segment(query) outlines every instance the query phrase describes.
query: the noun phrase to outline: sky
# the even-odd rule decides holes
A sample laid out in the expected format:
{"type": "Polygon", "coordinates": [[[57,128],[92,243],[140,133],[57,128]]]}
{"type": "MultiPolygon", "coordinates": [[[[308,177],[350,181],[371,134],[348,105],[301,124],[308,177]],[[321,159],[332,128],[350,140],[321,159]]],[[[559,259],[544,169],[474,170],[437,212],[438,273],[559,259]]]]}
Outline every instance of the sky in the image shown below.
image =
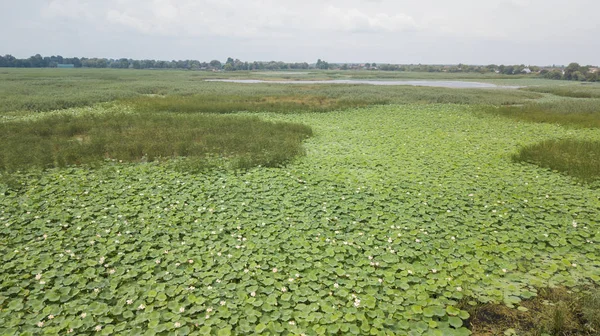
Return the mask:
{"type": "Polygon", "coordinates": [[[25,58],[38,53],[44,56],[126,58],[168,60],[193,59],[202,61],[219,60],[223,62],[229,57],[247,61],[316,62],[319,58],[332,63],[360,63],[367,62],[405,64],[495,64],[558,65],[577,62],[583,65],[600,65],[600,0],[297,0],[22,0],[18,1],[0,0],[0,53],[25,58]]]}

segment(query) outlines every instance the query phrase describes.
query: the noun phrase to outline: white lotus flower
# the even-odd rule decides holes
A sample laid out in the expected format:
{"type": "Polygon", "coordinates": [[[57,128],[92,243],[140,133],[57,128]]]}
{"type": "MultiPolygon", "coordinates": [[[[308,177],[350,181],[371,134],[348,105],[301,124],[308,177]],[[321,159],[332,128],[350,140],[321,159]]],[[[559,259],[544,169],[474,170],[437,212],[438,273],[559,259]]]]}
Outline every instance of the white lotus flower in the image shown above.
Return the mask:
{"type": "Polygon", "coordinates": [[[125,301],[127,302],[126,303],[129,305],[131,305],[133,302],[133,300],[129,299],[125,301]]]}
{"type": "Polygon", "coordinates": [[[80,314],[81,319],[82,318],[84,318],[88,315],[85,313],[86,312],[80,314]]]}
{"type": "Polygon", "coordinates": [[[143,304],[140,304],[137,309],[139,310],[143,310],[147,307],[143,304]]]}
{"type": "Polygon", "coordinates": [[[175,328],[179,328],[181,325],[181,323],[179,322],[175,322],[174,325],[175,328]]]}
{"type": "Polygon", "coordinates": [[[41,321],[37,323],[37,326],[41,328],[42,327],[44,326],[44,322],[41,321]]]}
{"type": "Polygon", "coordinates": [[[102,330],[102,326],[101,325],[97,325],[94,329],[97,331],[101,331],[102,330]]]}
{"type": "Polygon", "coordinates": [[[43,274],[40,273],[36,274],[35,278],[36,280],[40,280],[42,276],[42,275],[43,274]]]}

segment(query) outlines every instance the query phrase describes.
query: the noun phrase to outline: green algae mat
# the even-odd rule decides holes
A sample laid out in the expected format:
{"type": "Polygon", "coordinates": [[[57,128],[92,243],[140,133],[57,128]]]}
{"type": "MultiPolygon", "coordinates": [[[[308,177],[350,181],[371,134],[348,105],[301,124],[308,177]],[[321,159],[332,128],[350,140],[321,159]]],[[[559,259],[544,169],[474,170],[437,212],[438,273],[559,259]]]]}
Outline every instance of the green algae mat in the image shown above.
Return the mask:
{"type": "Polygon", "coordinates": [[[458,303],[499,302],[518,309],[522,300],[536,296],[536,288],[552,286],[583,286],[600,283],[600,190],[552,171],[510,161],[517,148],[543,140],[567,138],[600,139],[600,131],[570,130],[551,125],[529,124],[473,113],[476,108],[452,105],[416,105],[412,106],[386,106],[327,113],[287,115],[261,114],[263,119],[299,122],[311,126],[316,134],[303,144],[308,154],[284,168],[257,168],[246,171],[217,171],[195,174],[179,172],[166,164],[109,164],[97,169],[71,168],[26,175],[18,189],[0,183],[0,335],[70,334],[221,335],[257,334],[286,335],[469,335],[463,323],[469,316],[458,303]]]}

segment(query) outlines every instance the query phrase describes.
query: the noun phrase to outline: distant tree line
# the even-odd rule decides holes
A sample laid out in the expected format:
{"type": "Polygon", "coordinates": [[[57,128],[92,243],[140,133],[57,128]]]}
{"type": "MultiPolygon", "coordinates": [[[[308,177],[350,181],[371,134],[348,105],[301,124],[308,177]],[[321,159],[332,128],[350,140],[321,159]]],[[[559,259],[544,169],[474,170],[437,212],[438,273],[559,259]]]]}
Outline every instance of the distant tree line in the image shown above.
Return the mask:
{"type": "Polygon", "coordinates": [[[118,59],[96,58],[67,58],[60,56],[42,57],[39,53],[26,59],[18,59],[11,55],[0,56],[0,67],[31,68],[48,68],[57,67],[61,64],[71,64],[75,67],[98,68],[143,69],[176,69],[199,70],[247,71],[258,70],[295,70],[299,69],[366,70],[399,71],[413,72],[488,73],[494,72],[499,74],[510,75],[538,74],[546,78],[555,79],[585,81],[600,81],[600,74],[597,67],[587,66],[581,66],[577,63],[571,63],[567,67],[559,66],[544,67],[519,65],[468,65],[464,64],[452,65],[434,65],[412,64],[407,65],[391,64],[361,63],[352,64],[348,63],[340,64],[332,63],[319,59],[312,65],[305,62],[299,63],[288,63],[279,61],[261,62],[245,62],[229,57],[224,64],[217,60],[213,60],[209,62],[201,62],[197,60],[174,60],[170,61],[152,60],[138,60],[123,58],[118,59]]]}
{"type": "Polygon", "coordinates": [[[309,63],[288,63],[272,61],[270,62],[243,62],[237,59],[228,58],[225,64],[217,60],[213,60],[209,62],[201,62],[197,60],[174,60],[170,61],[152,60],[138,60],[122,58],[118,59],[96,58],[67,58],[59,56],[42,57],[39,53],[26,59],[18,59],[11,55],[0,56],[0,67],[31,68],[49,68],[56,67],[60,64],[71,64],[77,68],[85,67],[88,68],[109,68],[132,69],[177,69],[200,70],[224,70],[228,71],[245,70],[279,70],[302,69],[309,69],[309,63]]]}
{"type": "Polygon", "coordinates": [[[600,71],[597,67],[587,66],[581,66],[577,63],[570,63],[566,68],[562,69],[555,69],[547,70],[545,69],[541,71],[541,75],[549,79],[563,80],[586,81],[595,82],[600,81],[600,71]]]}

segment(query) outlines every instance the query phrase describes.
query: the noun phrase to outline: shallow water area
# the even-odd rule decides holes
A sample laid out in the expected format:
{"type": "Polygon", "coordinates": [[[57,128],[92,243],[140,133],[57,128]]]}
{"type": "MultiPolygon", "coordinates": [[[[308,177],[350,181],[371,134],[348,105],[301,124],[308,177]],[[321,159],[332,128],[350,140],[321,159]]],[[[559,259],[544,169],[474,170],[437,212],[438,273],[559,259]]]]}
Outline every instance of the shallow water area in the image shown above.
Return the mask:
{"type": "Polygon", "coordinates": [[[520,88],[520,86],[501,86],[488,83],[456,81],[437,81],[421,80],[415,81],[411,80],[405,81],[398,81],[362,80],[279,80],[275,81],[250,79],[209,79],[205,81],[216,82],[241,83],[244,84],[259,84],[263,83],[272,84],[337,84],[360,85],[381,85],[385,86],[398,85],[421,86],[435,87],[458,88],[500,88],[513,89],[520,88]]]}

